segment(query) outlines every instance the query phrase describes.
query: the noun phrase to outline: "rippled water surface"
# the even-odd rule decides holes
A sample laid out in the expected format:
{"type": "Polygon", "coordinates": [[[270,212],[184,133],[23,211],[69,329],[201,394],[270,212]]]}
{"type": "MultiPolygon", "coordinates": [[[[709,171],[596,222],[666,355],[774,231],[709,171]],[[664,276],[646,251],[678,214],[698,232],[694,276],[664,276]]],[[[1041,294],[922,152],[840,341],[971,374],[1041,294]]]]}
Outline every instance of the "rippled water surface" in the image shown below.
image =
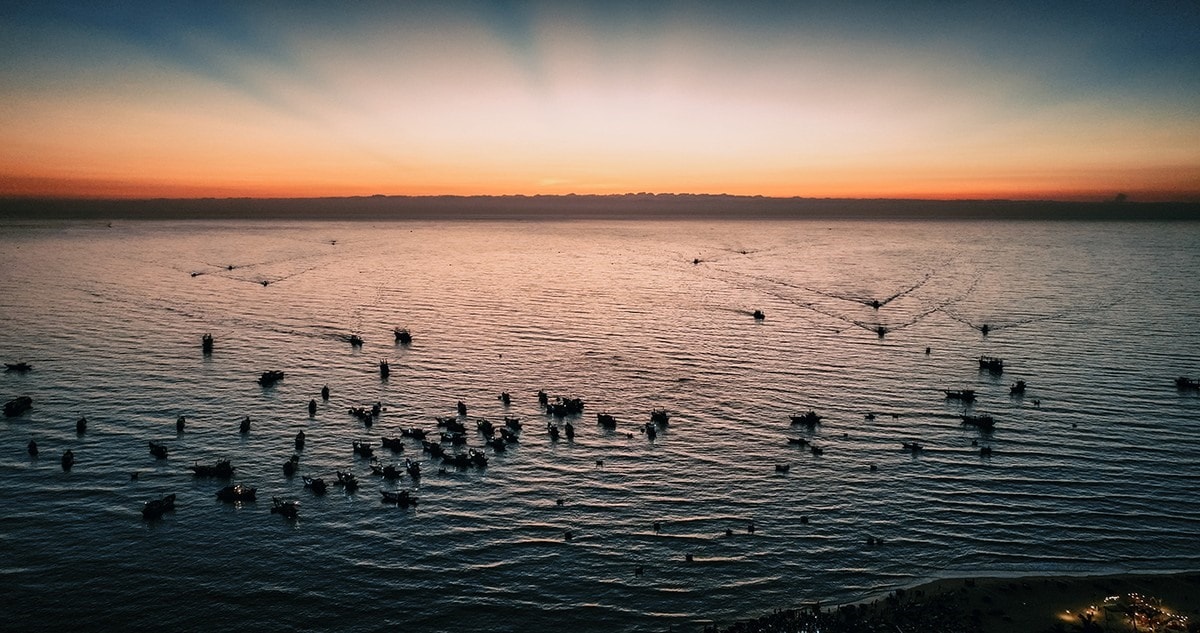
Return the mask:
{"type": "Polygon", "coordinates": [[[0,228],[0,358],[33,364],[32,372],[0,374],[0,397],[32,396],[32,411],[0,422],[0,576],[4,630],[35,630],[50,621],[91,629],[393,630],[524,631],[684,631],[803,603],[855,601],[935,576],[954,574],[1200,569],[1200,394],[1175,389],[1174,376],[1200,377],[1200,224],[785,222],[587,222],[481,223],[10,223],[0,228]],[[413,439],[399,455],[377,447],[383,463],[418,460],[425,476],[386,483],[350,450],[353,439],[379,440],[411,425],[431,430],[461,400],[469,406],[468,421],[518,416],[525,422],[520,441],[479,469],[445,470],[413,439]],[[258,487],[259,501],[236,505],[215,500],[222,481],[192,477],[190,464],[232,459],[238,482],[258,487]],[[353,471],[364,484],[356,494],[311,495],[298,474],[332,477],[336,470],[353,471]],[[987,435],[960,423],[961,403],[944,399],[944,388],[976,390],[973,412],[993,414],[997,428],[987,435]],[[537,402],[537,390],[585,400],[582,416],[547,417],[537,402]],[[177,509],[152,523],[141,519],[143,501],[177,493],[177,509]],[[412,489],[420,505],[407,509],[381,503],[379,490],[412,489]],[[272,495],[301,500],[296,522],[269,513],[272,495]],[[282,473],[299,429],[309,437],[293,479],[282,473]],[[378,401],[385,411],[369,428],[346,411],[378,401]],[[641,429],[657,406],[672,412],[652,442],[641,429]],[[790,424],[789,415],[813,409],[824,417],[814,428],[790,424]],[[546,422],[576,427],[575,440],[550,441],[546,422]],[[287,372],[276,386],[262,389],[254,380],[269,368],[287,372]],[[1003,374],[978,370],[984,354],[1004,358],[1003,374]],[[154,460],[146,441],[166,442],[170,458],[154,460]],[[601,410],[618,418],[615,433],[595,424],[601,410]],[[410,328],[412,345],[395,345],[392,327],[410,328]],[[788,444],[788,436],[823,447],[823,456],[788,444]],[[69,474],[58,463],[67,448],[78,460],[69,474]],[[205,331],[217,341],[208,357],[199,348],[205,331]],[[1023,397],[1009,394],[1018,378],[1029,384],[1023,397]],[[391,376],[381,381],[379,360],[390,360],[391,376]],[[25,452],[31,437],[41,446],[37,459],[25,452]]]}

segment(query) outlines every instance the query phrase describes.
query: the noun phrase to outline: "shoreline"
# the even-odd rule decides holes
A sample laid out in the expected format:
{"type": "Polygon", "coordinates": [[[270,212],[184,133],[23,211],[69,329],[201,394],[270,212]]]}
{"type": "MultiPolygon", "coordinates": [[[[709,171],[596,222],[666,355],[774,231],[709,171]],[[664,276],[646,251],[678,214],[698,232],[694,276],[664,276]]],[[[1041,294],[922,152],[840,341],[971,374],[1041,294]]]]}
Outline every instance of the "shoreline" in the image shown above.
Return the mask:
{"type": "Polygon", "coordinates": [[[769,615],[705,629],[725,633],[759,633],[820,631],[824,633],[899,632],[937,631],[941,633],[1039,633],[1080,631],[1114,633],[1133,632],[1130,613],[1139,613],[1136,631],[1200,631],[1200,570],[1187,572],[941,578],[890,592],[885,596],[866,602],[828,607],[818,604],[795,609],[780,610],[769,615]]]}

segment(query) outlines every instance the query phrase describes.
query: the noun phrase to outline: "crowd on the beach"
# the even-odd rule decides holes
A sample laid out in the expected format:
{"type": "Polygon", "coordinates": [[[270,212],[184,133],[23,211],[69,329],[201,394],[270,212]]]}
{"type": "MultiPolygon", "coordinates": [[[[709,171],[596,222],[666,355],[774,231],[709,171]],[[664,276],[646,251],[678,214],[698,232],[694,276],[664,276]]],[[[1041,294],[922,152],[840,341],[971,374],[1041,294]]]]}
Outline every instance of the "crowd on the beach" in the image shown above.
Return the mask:
{"type": "Polygon", "coordinates": [[[857,605],[847,605],[832,609],[823,609],[820,604],[800,609],[779,610],[769,615],[750,620],[738,622],[725,628],[714,626],[706,627],[705,633],[907,633],[936,631],[940,633],[979,633],[982,629],[980,612],[964,613],[956,599],[950,594],[925,595],[921,591],[911,592],[899,590],[884,599],[857,605]]]}

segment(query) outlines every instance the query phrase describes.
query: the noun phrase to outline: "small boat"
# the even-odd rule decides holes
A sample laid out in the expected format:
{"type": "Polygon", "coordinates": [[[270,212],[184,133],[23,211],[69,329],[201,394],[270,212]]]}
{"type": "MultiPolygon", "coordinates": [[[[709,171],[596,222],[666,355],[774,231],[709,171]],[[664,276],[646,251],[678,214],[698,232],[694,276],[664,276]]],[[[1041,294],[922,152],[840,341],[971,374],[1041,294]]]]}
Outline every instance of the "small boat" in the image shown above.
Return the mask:
{"type": "Polygon", "coordinates": [[[1000,373],[1003,371],[1004,363],[1001,358],[989,356],[979,356],[979,368],[994,373],[1000,373]]]}
{"type": "Polygon", "coordinates": [[[388,360],[380,360],[379,363],[379,368],[380,374],[382,379],[387,379],[390,375],[390,366],[388,360]]]}
{"type": "Polygon", "coordinates": [[[152,520],[161,518],[162,514],[169,510],[174,510],[174,504],[176,499],[176,495],[172,493],[161,498],[145,502],[142,511],[143,519],[152,520]]]}
{"type": "Polygon", "coordinates": [[[787,440],[788,444],[803,447],[807,446],[809,443],[807,439],[803,438],[794,438],[788,437],[787,440]]]}
{"type": "Polygon", "coordinates": [[[176,422],[176,428],[178,433],[183,433],[185,428],[186,422],[186,418],[182,415],[178,415],[176,422]]]}
{"type": "Polygon", "coordinates": [[[21,415],[32,407],[32,399],[27,396],[20,396],[5,403],[4,408],[4,415],[7,417],[15,417],[21,415]]]}
{"type": "Polygon", "coordinates": [[[420,464],[410,459],[406,458],[405,462],[406,472],[414,479],[419,479],[421,474],[420,469],[420,464]]]}
{"type": "Polygon", "coordinates": [[[643,428],[643,431],[647,436],[649,440],[655,440],[657,435],[657,428],[653,422],[646,422],[643,428]]]}
{"type": "Polygon", "coordinates": [[[515,431],[521,429],[522,425],[520,418],[515,417],[505,416],[504,418],[505,426],[515,431]]]}
{"type": "Polygon", "coordinates": [[[547,429],[550,436],[551,441],[557,441],[559,438],[559,428],[555,424],[551,423],[547,423],[547,429]]]}
{"type": "Polygon", "coordinates": [[[280,380],[284,379],[284,372],[276,370],[263,371],[257,382],[264,387],[270,387],[280,380]]]}
{"type": "Polygon", "coordinates": [[[775,472],[780,473],[786,473],[790,471],[790,463],[783,464],[775,464],[775,472]]]}
{"type": "Polygon", "coordinates": [[[311,478],[306,476],[303,478],[304,486],[309,489],[315,494],[321,495],[326,493],[327,488],[327,484],[322,478],[311,478]]]}
{"type": "Polygon", "coordinates": [[[427,437],[427,431],[414,427],[410,427],[401,430],[401,437],[408,437],[418,439],[423,439],[427,437]]]}
{"type": "Polygon", "coordinates": [[[945,394],[946,399],[953,399],[965,401],[974,401],[976,397],[975,391],[970,389],[964,389],[960,390],[943,390],[945,394]]]}
{"type": "Polygon", "coordinates": [[[665,409],[662,408],[652,409],[650,416],[650,420],[654,423],[664,425],[668,424],[670,419],[670,413],[665,409]]]}
{"type": "Polygon", "coordinates": [[[251,420],[250,416],[246,416],[241,422],[239,427],[240,433],[245,434],[250,431],[251,424],[251,420]]]}
{"type": "Polygon", "coordinates": [[[21,361],[23,362],[11,363],[5,363],[6,371],[10,371],[14,372],[23,373],[31,370],[33,368],[29,363],[21,361]]]}
{"type": "Polygon", "coordinates": [[[977,415],[964,415],[960,416],[963,424],[977,427],[984,430],[991,430],[994,426],[994,420],[992,416],[983,414],[977,415]]]}
{"type": "Polygon", "coordinates": [[[511,403],[511,395],[507,392],[502,392],[499,397],[499,398],[505,406],[509,406],[511,403]]]}
{"type": "Polygon", "coordinates": [[[327,385],[322,387],[321,394],[322,399],[326,401],[330,399],[330,391],[327,385]]]}
{"type": "Polygon", "coordinates": [[[404,490],[396,492],[381,490],[382,501],[385,503],[392,503],[405,508],[417,505],[417,498],[412,496],[408,490],[404,490]]]}
{"type": "Polygon", "coordinates": [[[481,419],[476,421],[478,431],[485,436],[489,438],[495,436],[495,425],[489,420],[485,419],[481,419]]]}
{"type": "Polygon", "coordinates": [[[565,433],[568,440],[573,440],[575,433],[574,426],[569,421],[565,423],[564,428],[565,433]]]}
{"type": "Polygon", "coordinates": [[[168,455],[168,449],[165,444],[157,443],[153,441],[149,441],[149,452],[158,459],[165,459],[168,455]]]}
{"type": "Polygon", "coordinates": [[[755,309],[752,315],[755,320],[765,320],[765,315],[760,309],[755,309]]]}
{"type": "Polygon", "coordinates": [[[298,467],[299,457],[298,455],[292,455],[283,465],[283,470],[286,477],[292,477],[295,473],[298,467]]]}
{"type": "Polygon", "coordinates": [[[195,476],[204,477],[229,478],[233,475],[234,470],[229,460],[219,460],[212,465],[196,464],[191,466],[195,476]]]}
{"type": "Polygon", "coordinates": [[[303,429],[296,434],[294,442],[296,450],[301,450],[304,448],[306,441],[306,436],[303,429]]]}
{"type": "Polygon", "coordinates": [[[412,344],[412,336],[408,329],[396,327],[398,328],[394,328],[394,336],[397,343],[404,345],[412,344]]]}
{"type": "Polygon", "coordinates": [[[72,450],[68,449],[63,454],[61,458],[61,465],[64,472],[71,470],[73,466],[75,460],[74,455],[72,450]]]}
{"type": "Polygon", "coordinates": [[[36,441],[31,439],[28,444],[27,447],[28,454],[32,457],[37,457],[39,453],[39,449],[36,441]]]}
{"type": "Polygon", "coordinates": [[[923,447],[919,444],[915,442],[902,442],[902,449],[910,451],[914,453],[920,451],[923,447]]]}
{"type": "Polygon", "coordinates": [[[359,483],[356,477],[350,473],[344,473],[341,471],[336,471],[336,483],[344,487],[347,492],[354,492],[358,487],[359,483]]]}
{"type": "Polygon", "coordinates": [[[80,417],[76,423],[76,428],[77,434],[81,434],[85,433],[87,429],[88,421],[85,417],[80,417]]]}
{"type": "Polygon", "coordinates": [[[792,424],[804,424],[811,427],[821,422],[822,416],[817,414],[812,409],[803,414],[789,416],[792,424]]]}
{"type": "Polygon", "coordinates": [[[373,447],[366,441],[353,440],[352,443],[353,452],[358,455],[364,457],[369,457],[373,456],[373,447]]]}
{"type": "Polygon", "coordinates": [[[1175,379],[1176,387],[1181,390],[1196,390],[1200,389],[1200,380],[1192,379],[1186,376],[1180,376],[1175,379]]]}
{"type": "Polygon", "coordinates": [[[381,439],[383,448],[389,449],[394,452],[401,452],[404,450],[404,446],[402,438],[396,437],[383,437],[381,439]]]}
{"type": "Polygon", "coordinates": [[[352,347],[361,347],[363,344],[363,339],[355,333],[349,336],[349,341],[352,347]]]}
{"type": "Polygon", "coordinates": [[[315,417],[317,410],[317,404],[315,399],[310,399],[310,402],[308,404],[308,413],[309,417],[315,417]]]}
{"type": "Polygon", "coordinates": [[[1023,380],[1018,380],[1010,386],[1010,394],[1015,395],[1020,395],[1025,393],[1026,387],[1026,382],[1023,380]]]}
{"type": "Polygon", "coordinates": [[[609,429],[616,429],[617,424],[615,417],[607,413],[597,413],[597,421],[599,425],[609,429]]]}
{"type": "Polygon", "coordinates": [[[273,514],[279,514],[289,519],[296,519],[298,515],[300,504],[299,500],[283,500],[277,497],[272,497],[272,506],[269,511],[273,514]]]}
{"type": "Polygon", "coordinates": [[[248,501],[253,501],[256,497],[256,488],[245,486],[241,484],[236,484],[224,487],[216,493],[216,497],[220,500],[229,502],[248,501]]]}
{"type": "Polygon", "coordinates": [[[457,403],[456,407],[458,415],[463,416],[467,415],[467,406],[463,401],[459,400],[457,403]]]}
{"type": "Polygon", "coordinates": [[[202,336],[202,351],[206,353],[211,353],[213,350],[213,336],[209,333],[207,333],[202,336]]]}

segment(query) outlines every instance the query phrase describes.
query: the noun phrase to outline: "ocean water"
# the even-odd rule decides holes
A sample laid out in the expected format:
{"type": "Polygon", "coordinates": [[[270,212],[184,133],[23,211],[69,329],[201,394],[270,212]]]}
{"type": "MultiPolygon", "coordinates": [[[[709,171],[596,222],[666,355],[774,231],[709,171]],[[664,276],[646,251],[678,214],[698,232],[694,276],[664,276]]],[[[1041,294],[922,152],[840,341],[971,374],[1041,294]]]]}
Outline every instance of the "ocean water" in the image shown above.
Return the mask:
{"type": "Polygon", "coordinates": [[[0,422],[0,629],[31,632],[51,621],[80,630],[229,630],[686,631],[803,604],[852,602],[935,577],[962,574],[1089,573],[1200,568],[1200,394],[1175,389],[1176,375],[1200,376],[1200,223],[584,221],[576,222],[179,222],[11,222],[0,228],[0,359],[32,363],[30,373],[0,373],[0,397],[32,396],[32,411],[0,422]],[[462,400],[471,420],[521,417],[521,440],[480,469],[445,469],[413,439],[394,457],[378,440],[412,426],[431,430],[462,400]],[[225,482],[192,476],[190,464],[232,459],[237,482],[258,487],[258,502],[224,504],[214,494],[225,482]],[[383,463],[419,460],[424,476],[385,483],[350,448],[353,440],[372,440],[383,463]],[[333,486],[323,498],[304,490],[300,474],[332,478],[336,470],[355,472],[363,485],[355,495],[333,486]],[[970,412],[995,416],[990,434],[960,423],[963,404],[945,399],[943,389],[976,390],[970,412]],[[583,416],[545,416],[537,391],[585,400],[583,416]],[[176,509],[157,521],[142,520],[142,503],[167,493],[178,495],[176,509]],[[382,503],[379,490],[411,490],[420,504],[407,510],[382,503]],[[302,501],[295,522],[269,512],[272,495],[302,501]],[[282,473],[299,429],[308,435],[295,478],[282,473]],[[655,407],[673,416],[652,442],[641,430],[655,407]],[[379,401],[385,410],[369,427],[346,411],[379,401]],[[790,424],[789,415],[812,409],[824,417],[813,429],[790,424]],[[571,421],[575,439],[550,440],[545,426],[571,421]],[[1004,358],[1003,374],[979,370],[980,354],[1004,358]],[[157,461],[146,449],[150,439],[169,445],[169,459],[157,461]],[[287,376],[269,389],[254,380],[271,368],[287,376]],[[393,326],[413,332],[411,346],[394,344],[393,326]],[[598,411],[618,418],[616,432],[596,425],[598,411]],[[787,443],[790,436],[824,448],[821,456],[787,443]],[[77,456],[70,473],[58,464],[66,448],[77,456]],[[201,354],[200,336],[216,338],[212,355],[201,354]],[[1029,383],[1023,397],[1009,394],[1015,380],[1029,383]],[[37,459],[25,452],[31,437],[41,446],[37,459]],[[382,358],[391,361],[388,381],[378,375],[382,358]]]}

